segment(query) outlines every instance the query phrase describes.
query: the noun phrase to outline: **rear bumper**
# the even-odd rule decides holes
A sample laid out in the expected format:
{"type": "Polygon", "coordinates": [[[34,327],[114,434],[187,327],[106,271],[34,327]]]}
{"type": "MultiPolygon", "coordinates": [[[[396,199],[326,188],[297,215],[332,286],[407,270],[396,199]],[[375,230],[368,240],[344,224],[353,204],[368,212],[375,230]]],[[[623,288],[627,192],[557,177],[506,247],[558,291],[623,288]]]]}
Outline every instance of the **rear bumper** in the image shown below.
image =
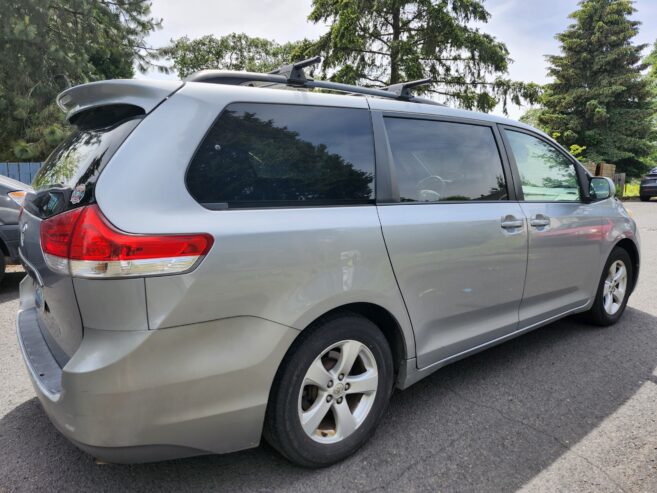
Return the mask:
{"type": "Polygon", "coordinates": [[[22,307],[17,319],[17,333],[23,355],[40,402],[54,425],[75,444],[99,458],[111,462],[143,462],[210,453],[226,453],[259,445],[270,386],[281,360],[298,332],[294,329],[254,317],[239,317],[155,331],[114,331],[86,329],[82,344],[64,368],[59,368],[40,333],[33,307],[22,307]]]}

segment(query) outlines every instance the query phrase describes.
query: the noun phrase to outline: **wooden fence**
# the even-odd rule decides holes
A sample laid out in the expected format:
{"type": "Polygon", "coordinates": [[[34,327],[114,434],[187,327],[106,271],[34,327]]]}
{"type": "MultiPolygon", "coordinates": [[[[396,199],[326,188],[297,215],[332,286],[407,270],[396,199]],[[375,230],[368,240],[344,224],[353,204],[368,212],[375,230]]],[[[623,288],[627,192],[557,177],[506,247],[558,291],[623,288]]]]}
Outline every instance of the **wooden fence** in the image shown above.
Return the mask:
{"type": "Polygon", "coordinates": [[[587,162],[589,163],[584,163],[584,167],[594,176],[604,176],[612,179],[619,189],[621,197],[626,195],[626,173],[616,173],[616,166],[612,164],[604,163],[595,164],[597,163],[587,162]]]}
{"type": "Polygon", "coordinates": [[[0,162],[0,175],[4,175],[24,183],[30,184],[34,177],[41,167],[43,163],[39,162],[22,162],[18,163],[14,162],[0,162]]]}

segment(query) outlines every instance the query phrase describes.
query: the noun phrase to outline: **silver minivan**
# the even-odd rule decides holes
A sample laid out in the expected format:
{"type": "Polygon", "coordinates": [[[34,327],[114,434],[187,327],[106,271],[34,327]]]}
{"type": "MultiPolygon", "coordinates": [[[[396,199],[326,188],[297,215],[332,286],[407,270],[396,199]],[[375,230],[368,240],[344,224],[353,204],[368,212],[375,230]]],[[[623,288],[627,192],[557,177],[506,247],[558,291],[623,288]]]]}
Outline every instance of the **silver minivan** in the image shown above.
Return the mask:
{"type": "Polygon", "coordinates": [[[568,315],[579,313],[598,326],[612,325],[621,317],[640,270],[638,228],[615,195],[609,179],[591,176],[551,138],[526,125],[498,117],[449,108],[413,97],[408,84],[370,90],[308,79],[298,65],[272,74],[205,71],[182,81],[115,80],[82,85],[63,92],[57,100],[76,130],[47,160],[24,203],[20,224],[20,255],[28,275],[21,284],[17,336],[39,400],[55,426],[78,447],[108,462],[141,462],[257,447],[263,437],[292,462],[309,467],[326,466],[349,456],[373,434],[394,388],[403,389],[447,364],[568,315]]]}

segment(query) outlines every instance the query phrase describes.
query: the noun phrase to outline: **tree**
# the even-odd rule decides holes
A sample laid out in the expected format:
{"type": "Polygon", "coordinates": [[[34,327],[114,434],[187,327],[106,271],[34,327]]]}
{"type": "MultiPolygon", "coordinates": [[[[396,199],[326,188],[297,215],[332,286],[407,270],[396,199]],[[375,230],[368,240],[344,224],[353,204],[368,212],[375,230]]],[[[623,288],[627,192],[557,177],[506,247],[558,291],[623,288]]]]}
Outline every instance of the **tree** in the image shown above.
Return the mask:
{"type": "Polygon", "coordinates": [[[232,33],[218,38],[211,35],[192,40],[187,37],[183,37],[171,41],[171,45],[160,50],[160,55],[172,60],[173,64],[172,68],[183,78],[196,71],[207,69],[242,70],[257,72],[268,72],[291,61],[302,58],[303,47],[310,43],[306,41],[280,44],[274,41],[256,37],[251,37],[245,34],[232,33]]]}
{"type": "Polygon", "coordinates": [[[649,66],[647,77],[652,87],[653,97],[653,117],[652,121],[653,127],[652,140],[654,144],[653,146],[653,150],[648,160],[648,164],[652,167],[657,166],[657,41],[653,44],[653,49],[644,62],[649,66]]]}
{"type": "Polygon", "coordinates": [[[545,86],[545,93],[542,99],[544,108],[538,120],[552,134],[559,134],[558,140],[565,145],[577,144],[586,148],[586,158],[598,162],[603,161],[616,164],[619,170],[633,176],[640,174],[646,165],[642,162],[654,148],[650,138],[652,111],[650,84],[642,72],[646,67],[641,60],[641,54],[645,46],[632,44],[640,23],[629,18],[635,11],[631,0],[581,0],[577,11],[570,16],[575,22],[556,38],[561,42],[561,55],[549,56],[549,74],[554,80],[545,86]]]}
{"type": "Polygon", "coordinates": [[[322,70],[326,76],[341,82],[383,86],[409,80],[431,77],[435,82],[423,90],[442,96],[444,100],[466,108],[489,111],[501,100],[505,111],[508,98],[518,105],[523,97],[533,102],[538,95],[538,85],[510,81],[499,76],[506,73],[511,60],[506,46],[491,36],[480,31],[474,24],[487,22],[490,17],[481,0],[314,0],[309,18],[313,22],[327,22],[331,27],[307,53],[324,55],[322,70]]]}
{"type": "Polygon", "coordinates": [[[645,61],[649,68],[648,77],[652,83],[657,85],[657,42],[656,40],[653,46],[653,49],[645,61]]]}
{"type": "Polygon", "coordinates": [[[144,0],[4,0],[0,16],[0,160],[29,159],[42,159],[69,133],[61,113],[54,104],[55,95],[72,85],[109,78],[132,77],[135,63],[142,70],[151,63],[151,51],[144,43],[145,36],[161,23],[150,15],[150,1],[144,0]]]}
{"type": "Polygon", "coordinates": [[[544,131],[549,131],[543,127],[540,121],[540,118],[543,111],[542,107],[529,108],[519,119],[522,122],[544,131]]]}

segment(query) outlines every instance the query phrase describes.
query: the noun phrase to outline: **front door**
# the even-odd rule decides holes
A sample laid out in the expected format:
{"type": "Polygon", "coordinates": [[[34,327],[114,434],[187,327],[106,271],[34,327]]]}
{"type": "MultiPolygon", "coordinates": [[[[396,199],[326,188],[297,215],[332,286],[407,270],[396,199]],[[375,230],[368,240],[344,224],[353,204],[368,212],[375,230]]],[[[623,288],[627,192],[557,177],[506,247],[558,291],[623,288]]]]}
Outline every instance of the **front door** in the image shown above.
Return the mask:
{"type": "Polygon", "coordinates": [[[506,175],[492,126],[454,122],[395,117],[385,117],[384,121],[393,162],[392,173],[398,199],[378,207],[383,233],[393,267],[412,322],[415,334],[418,364],[421,368],[456,355],[516,330],[527,261],[527,227],[520,204],[509,200],[506,175]]]}
{"type": "Polygon", "coordinates": [[[529,253],[524,297],[520,307],[520,327],[525,328],[586,305],[593,295],[600,275],[600,248],[603,229],[600,217],[595,214],[592,206],[581,201],[575,162],[557,147],[542,137],[519,129],[504,128],[503,132],[512,164],[516,167],[522,189],[521,205],[529,225],[529,253]]]}

